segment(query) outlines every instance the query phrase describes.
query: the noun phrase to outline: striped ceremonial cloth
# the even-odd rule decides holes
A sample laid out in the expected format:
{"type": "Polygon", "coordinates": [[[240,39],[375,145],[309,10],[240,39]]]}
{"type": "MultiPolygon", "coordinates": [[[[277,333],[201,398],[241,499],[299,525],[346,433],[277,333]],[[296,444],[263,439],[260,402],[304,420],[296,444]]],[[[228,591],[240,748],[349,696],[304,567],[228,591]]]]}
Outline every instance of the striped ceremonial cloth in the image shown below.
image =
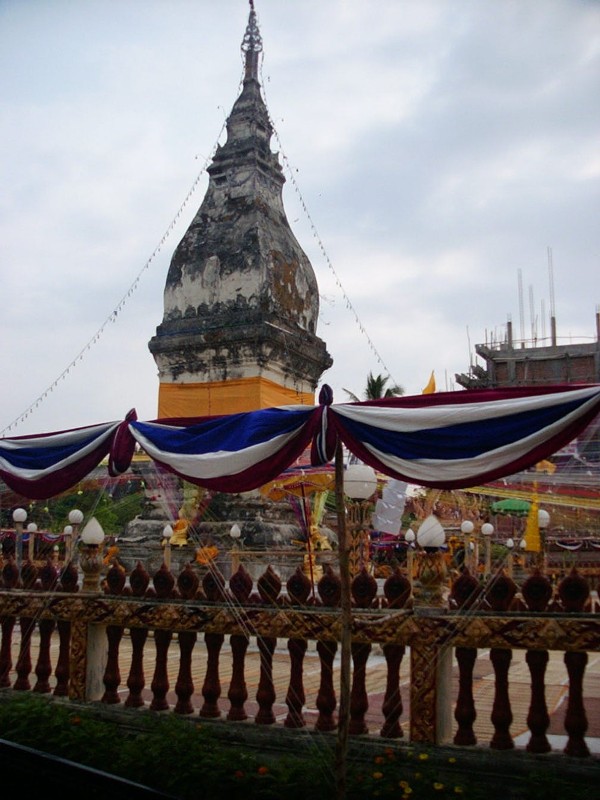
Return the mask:
{"type": "Polygon", "coordinates": [[[319,406],[287,406],[222,416],[140,422],[132,410],[122,421],[48,434],[0,439],[0,476],[10,488],[27,498],[47,498],[72,487],[109,455],[109,474],[115,475],[128,469],[136,444],[161,466],[186,480],[221,492],[243,492],[263,486],[286,470],[310,447],[313,465],[325,464],[333,459],[338,439],[358,458],[388,476],[414,484],[440,488],[464,488],[493,480],[531,467],[573,440],[600,412],[600,385],[570,385],[499,390],[475,390],[439,393],[333,405],[330,387],[322,389],[319,406]]]}

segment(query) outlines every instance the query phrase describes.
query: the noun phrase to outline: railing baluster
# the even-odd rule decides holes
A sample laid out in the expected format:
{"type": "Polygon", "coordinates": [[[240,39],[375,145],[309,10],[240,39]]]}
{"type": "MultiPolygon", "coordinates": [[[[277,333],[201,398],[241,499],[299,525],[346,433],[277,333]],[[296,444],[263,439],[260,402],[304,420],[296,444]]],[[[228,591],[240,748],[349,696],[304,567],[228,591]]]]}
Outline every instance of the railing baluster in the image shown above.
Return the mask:
{"type": "MultiPolygon", "coordinates": [[[[106,631],[108,646],[107,661],[103,678],[105,689],[101,702],[108,704],[116,704],[120,703],[118,688],[121,682],[121,675],[119,665],[119,650],[124,631],[123,626],[108,625],[106,631]]],[[[126,580],[125,570],[115,561],[107,572],[105,583],[105,594],[110,595],[121,595],[124,591],[126,580]]]]}
{"type": "MultiPolygon", "coordinates": [[[[459,689],[454,714],[455,719],[458,724],[458,728],[454,738],[454,743],[463,746],[474,746],[478,741],[472,728],[477,716],[473,694],[473,671],[477,656],[477,649],[469,647],[457,647],[455,651],[459,674],[459,689]]],[[[451,591],[451,604],[464,611],[471,609],[479,602],[482,590],[478,580],[466,569],[453,584],[451,591]]]]}
{"type": "Polygon", "coordinates": [[[290,639],[288,642],[288,650],[290,654],[290,679],[285,702],[288,708],[288,713],[284,722],[285,727],[290,728],[300,728],[306,725],[302,712],[305,701],[305,694],[303,680],[303,662],[308,644],[305,639],[290,639]]]}
{"type": "Polygon", "coordinates": [[[365,716],[369,706],[368,695],[366,689],[366,666],[372,647],[368,644],[354,644],[351,647],[353,667],[352,683],[350,701],[350,717],[348,731],[349,735],[359,735],[368,733],[368,727],[365,721],[365,716]]]}
{"type": "MultiPolygon", "coordinates": [[[[564,750],[565,754],[576,757],[586,757],[591,754],[584,737],[588,727],[588,722],[583,701],[583,682],[585,671],[588,661],[588,655],[584,652],[565,652],[564,659],[569,678],[569,692],[564,722],[564,726],[568,736],[568,740],[564,750]]],[[[581,612],[589,598],[590,592],[588,583],[573,569],[570,574],[561,581],[558,587],[558,594],[564,610],[568,612],[581,612]]]]}
{"type": "MultiPolygon", "coordinates": [[[[193,706],[191,699],[194,692],[194,685],[192,675],[192,653],[197,640],[197,633],[193,631],[181,631],[178,636],[180,653],[180,665],[175,687],[175,692],[178,699],[174,710],[176,714],[184,715],[193,713],[193,706]]],[[[196,596],[199,584],[199,579],[189,563],[180,574],[177,580],[177,586],[181,596],[187,600],[193,600],[196,596]]]]}
{"type": "Polygon", "coordinates": [[[100,702],[107,704],[118,704],[120,701],[118,690],[121,680],[121,676],[119,668],[119,652],[120,644],[123,634],[123,626],[108,625],[106,630],[106,634],[108,642],[108,648],[107,661],[103,678],[105,690],[100,702]]]}
{"type": "MultiPolygon", "coordinates": [[[[550,721],[548,713],[545,695],[545,674],[549,656],[548,651],[544,649],[528,650],[526,658],[531,678],[531,695],[530,706],[527,718],[527,723],[532,735],[526,747],[527,751],[534,753],[544,753],[552,750],[546,734],[550,721]]],[[[534,612],[545,612],[552,597],[553,589],[549,580],[536,568],[533,573],[524,583],[522,589],[522,594],[528,609],[534,612]]]]}
{"type": "Polygon", "coordinates": [[[403,736],[400,720],[403,710],[403,706],[400,688],[400,671],[401,663],[405,653],[405,646],[401,645],[387,644],[382,647],[387,667],[385,695],[382,706],[382,710],[385,720],[380,732],[381,737],[392,738],[399,738],[403,736]]]}
{"type": "Polygon", "coordinates": [[[2,617],[1,625],[2,635],[2,640],[0,648],[0,688],[7,688],[11,686],[12,654],[12,642],[14,627],[16,622],[16,618],[11,616],[2,617]]]}
{"type": "Polygon", "coordinates": [[[151,684],[151,689],[153,697],[149,708],[154,711],[160,711],[167,710],[169,707],[166,697],[170,686],[167,667],[168,651],[173,635],[173,631],[157,629],[154,633],[156,656],[154,675],[151,684]]]}
{"type": "Polygon", "coordinates": [[[317,641],[317,651],[320,661],[320,682],[316,700],[316,704],[319,714],[315,725],[315,729],[323,732],[335,730],[338,725],[334,714],[337,703],[333,680],[333,665],[337,649],[337,642],[323,641],[317,641]]]}
{"type": "Polygon", "coordinates": [[[532,735],[526,747],[527,751],[534,753],[544,753],[552,750],[546,735],[550,723],[545,696],[545,685],[544,681],[546,669],[549,658],[548,651],[544,650],[529,650],[526,655],[526,660],[531,674],[531,699],[527,722],[532,735]]]}
{"type": "Polygon", "coordinates": [[[175,692],[178,699],[175,708],[175,713],[183,715],[193,713],[193,705],[191,700],[194,690],[194,685],[192,677],[192,669],[191,665],[193,649],[197,639],[197,635],[195,631],[181,631],[178,635],[180,654],[180,663],[178,675],[175,687],[175,692]]]}
{"type": "MultiPolygon", "coordinates": [[[[219,659],[222,646],[225,638],[224,634],[207,632],[204,637],[207,653],[207,659],[206,672],[202,690],[204,701],[199,713],[200,717],[211,718],[217,718],[221,716],[221,712],[218,703],[221,693],[221,686],[219,674],[219,659]]],[[[212,570],[206,573],[202,581],[203,590],[209,602],[227,602],[225,587],[225,581],[221,573],[217,570],[212,570]]]]}
{"type": "MultiPolygon", "coordinates": [[[[145,703],[142,695],[146,682],[143,659],[145,646],[149,633],[148,629],[135,627],[129,630],[132,648],[131,662],[127,682],[129,692],[124,705],[131,708],[143,707],[145,703]]],[[[135,597],[143,597],[147,591],[151,577],[139,561],[129,577],[129,583],[131,594],[135,597]]]]}
{"type": "Polygon", "coordinates": [[[15,668],[17,674],[17,678],[13,686],[13,690],[26,691],[31,690],[31,685],[29,679],[32,669],[31,648],[31,640],[35,627],[35,620],[27,617],[19,617],[19,624],[21,637],[18,656],[15,668]]]}
{"type": "Polygon", "coordinates": [[[148,629],[142,628],[131,628],[129,632],[132,648],[131,664],[127,682],[129,693],[125,701],[125,707],[138,708],[145,705],[142,693],[145,686],[145,676],[143,662],[144,647],[149,633],[148,629]]]}
{"type": "MultiPolygon", "coordinates": [[[[52,635],[56,627],[55,619],[39,619],[39,649],[35,672],[37,679],[33,691],[37,693],[50,693],[51,689],[49,681],[52,670],[50,652],[52,635]]],[[[58,570],[49,560],[39,572],[40,581],[42,590],[49,592],[55,590],[58,580],[58,570]]]]}
{"type": "Polygon", "coordinates": [[[225,638],[223,634],[213,633],[206,633],[204,637],[205,644],[207,651],[207,660],[205,677],[202,689],[202,693],[204,701],[199,713],[200,717],[211,718],[217,718],[221,716],[221,712],[219,708],[218,703],[221,693],[221,686],[219,674],[219,656],[225,638]]]}
{"type": "MultiPolygon", "coordinates": [[[[71,668],[70,664],[71,658],[72,625],[70,621],[64,620],[57,620],[57,627],[59,642],[59,651],[55,671],[56,684],[53,694],[58,697],[68,697],[69,691],[71,668]]],[[[60,573],[58,590],[75,594],[78,590],[78,572],[76,566],[70,561],[60,573]]]]}
{"type": "MultiPolygon", "coordinates": [[[[11,686],[11,672],[13,664],[12,657],[12,648],[14,628],[16,623],[16,616],[6,616],[2,618],[1,626],[2,630],[2,643],[0,649],[0,688],[6,688],[11,686]]],[[[15,589],[19,584],[20,577],[18,568],[11,557],[2,568],[2,583],[7,590],[15,589]]]]}
{"type": "Polygon", "coordinates": [[[248,697],[248,693],[245,678],[245,657],[249,642],[248,637],[235,634],[230,636],[230,643],[232,654],[232,675],[228,692],[228,698],[230,702],[230,708],[227,715],[227,719],[231,721],[244,721],[248,716],[245,710],[245,703],[248,697]]]}
{"type": "Polygon", "coordinates": [[[457,647],[455,653],[459,670],[459,690],[454,715],[458,725],[458,729],[454,737],[454,744],[465,746],[474,746],[478,742],[472,727],[477,715],[473,695],[473,671],[477,656],[477,649],[468,647],[457,647]]]}
{"type": "MultiPolygon", "coordinates": [[[[248,697],[248,693],[245,678],[245,657],[249,642],[248,636],[237,634],[230,636],[230,642],[232,653],[232,675],[228,693],[228,698],[230,702],[230,708],[227,715],[228,720],[237,721],[246,720],[248,715],[245,710],[245,703],[248,697]]],[[[242,564],[231,578],[229,582],[229,587],[235,602],[242,608],[248,600],[252,590],[253,582],[251,577],[242,564]]]]}
{"type": "MultiPolygon", "coordinates": [[[[316,700],[316,704],[319,714],[315,725],[315,729],[323,732],[336,730],[337,721],[334,713],[337,705],[337,699],[333,679],[333,665],[338,646],[337,641],[318,641],[316,647],[320,662],[320,681],[316,700]]],[[[335,608],[339,607],[341,598],[341,582],[339,576],[334,573],[330,566],[326,565],[322,576],[317,585],[318,593],[321,601],[324,606],[335,608]]]]}
{"type": "Polygon", "coordinates": [[[578,757],[586,757],[590,755],[590,751],[585,741],[584,737],[588,727],[588,723],[583,701],[583,679],[588,660],[588,653],[566,652],[563,657],[569,676],[569,691],[567,707],[565,715],[564,726],[568,736],[568,740],[564,750],[567,755],[578,757]]]}
{"type": "MultiPolygon", "coordinates": [[[[173,636],[173,630],[155,629],[154,635],[156,654],[155,670],[151,686],[153,697],[149,709],[156,711],[168,710],[169,706],[166,696],[170,687],[167,668],[168,652],[173,636]]],[[[153,583],[157,596],[162,599],[166,599],[172,596],[176,580],[164,562],[153,578],[153,583]]]]}
{"type": "Polygon", "coordinates": [[[260,655],[260,675],[256,698],[258,705],[258,711],[254,721],[258,724],[267,725],[273,724],[276,720],[273,710],[276,695],[273,682],[272,669],[273,656],[276,645],[277,639],[273,637],[257,637],[257,643],[260,655]]]}
{"type": "MultiPolygon", "coordinates": [[[[400,688],[400,669],[402,660],[405,654],[405,645],[384,644],[382,648],[386,662],[387,669],[386,676],[386,686],[382,709],[385,720],[379,735],[388,738],[399,738],[403,736],[400,720],[403,710],[402,698],[400,688]]],[[[399,609],[404,608],[411,598],[412,586],[410,581],[397,567],[391,575],[386,578],[383,588],[384,594],[383,607],[391,609],[399,609]]]]}
{"type": "MultiPolygon", "coordinates": [[[[256,698],[258,705],[258,710],[254,723],[265,725],[273,724],[276,720],[273,710],[276,695],[273,680],[273,656],[277,641],[276,637],[269,637],[257,636],[257,643],[260,655],[260,675],[256,698]]],[[[256,583],[262,603],[270,605],[276,604],[281,590],[281,580],[270,565],[256,583]]]]}
{"type": "Polygon", "coordinates": [[[493,666],[495,675],[495,686],[494,697],[491,715],[491,721],[494,727],[494,733],[489,746],[494,749],[505,750],[514,748],[514,741],[510,733],[510,728],[513,718],[509,695],[509,686],[508,675],[512,657],[512,651],[507,649],[490,648],[490,660],[493,666]]]}
{"type": "Polygon", "coordinates": [[[70,668],[70,655],[71,625],[70,621],[59,620],[57,623],[57,628],[59,639],[59,651],[55,669],[55,673],[56,683],[53,694],[58,697],[67,697],[69,692],[70,668]]]}
{"type": "MultiPolygon", "coordinates": [[[[306,725],[302,712],[305,701],[305,695],[303,679],[303,661],[309,643],[304,639],[290,638],[287,645],[290,656],[290,677],[285,702],[288,708],[288,713],[284,722],[284,726],[290,728],[300,728],[306,725]]],[[[288,580],[286,585],[290,602],[296,605],[303,606],[307,602],[314,586],[299,566],[288,580]]]]}
{"type": "Polygon", "coordinates": [[[51,638],[56,625],[54,619],[40,619],[38,626],[39,630],[39,648],[38,657],[35,669],[37,680],[34,686],[33,691],[37,693],[50,693],[51,689],[49,679],[52,672],[52,668],[50,654],[51,638]]]}
{"type": "MultiPolygon", "coordinates": [[[[352,644],[351,651],[353,666],[353,670],[349,712],[350,717],[348,729],[349,735],[359,735],[368,733],[368,727],[365,721],[365,716],[369,706],[368,695],[366,689],[366,665],[372,648],[371,644],[352,644]]],[[[351,590],[355,605],[359,608],[369,608],[376,605],[377,581],[363,567],[352,581],[351,590]]]]}
{"type": "MultiPolygon", "coordinates": [[[[490,648],[490,658],[495,674],[495,684],[494,697],[491,715],[491,721],[494,727],[494,733],[489,746],[494,749],[505,750],[514,748],[514,741],[510,733],[510,728],[513,718],[509,695],[509,686],[508,677],[512,656],[512,651],[507,649],[490,648]]],[[[505,612],[511,607],[517,592],[517,586],[510,576],[503,572],[486,586],[485,598],[494,611],[505,612]]]]}

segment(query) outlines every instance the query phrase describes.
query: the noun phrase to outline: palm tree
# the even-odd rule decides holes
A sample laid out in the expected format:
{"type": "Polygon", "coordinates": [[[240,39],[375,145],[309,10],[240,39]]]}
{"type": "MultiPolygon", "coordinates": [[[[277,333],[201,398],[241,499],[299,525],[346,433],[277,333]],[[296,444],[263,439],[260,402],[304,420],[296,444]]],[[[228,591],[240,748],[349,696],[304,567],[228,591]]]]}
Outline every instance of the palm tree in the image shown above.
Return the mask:
{"type": "MultiPolygon", "coordinates": [[[[384,376],[380,374],[375,376],[370,372],[367,379],[363,400],[374,400],[399,396],[404,395],[404,388],[398,385],[394,385],[387,387],[386,386],[391,376],[384,376]]],[[[361,402],[360,398],[352,392],[344,388],[344,390],[353,402],[361,402]]]]}

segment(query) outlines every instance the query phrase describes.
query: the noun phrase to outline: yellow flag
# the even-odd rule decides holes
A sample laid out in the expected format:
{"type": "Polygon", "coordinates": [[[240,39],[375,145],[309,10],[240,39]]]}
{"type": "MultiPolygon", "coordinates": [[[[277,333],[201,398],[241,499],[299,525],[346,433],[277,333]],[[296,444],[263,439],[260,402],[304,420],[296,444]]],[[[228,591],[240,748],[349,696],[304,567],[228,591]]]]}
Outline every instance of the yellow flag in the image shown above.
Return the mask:
{"type": "Polygon", "coordinates": [[[430,378],[427,384],[423,390],[421,394],[430,394],[436,392],[436,387],[434,371],[432,370],[430,378]]]}
{"type": "Polygon", "coordinates": [[[548,474],[553,474],[556,470],[556,465],[548,460],[542,460],[535,465],[536,472],[544,472],[548,474]]]}
{"type": "Polygon", "coordinates": [[[531,505],[528,514],[525,532],[526,551],[533,552],[541,552],[541,540],[539,526],[539,519],[538,515],[539,507],[537,499],[535,497],[531,503],[531,505]]]}

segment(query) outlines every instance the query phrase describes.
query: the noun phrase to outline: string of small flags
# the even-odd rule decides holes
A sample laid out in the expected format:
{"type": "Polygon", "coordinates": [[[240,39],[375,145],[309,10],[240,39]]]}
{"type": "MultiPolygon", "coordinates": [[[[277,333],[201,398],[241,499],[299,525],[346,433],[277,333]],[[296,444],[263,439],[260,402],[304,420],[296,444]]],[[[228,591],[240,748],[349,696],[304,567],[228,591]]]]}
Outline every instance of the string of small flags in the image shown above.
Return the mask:
{"type": "Polygon", "coordinates": [[[389,376],[392,382],[396,385],[397,383],[374,344],[345,290],[339,277],[330,259],[308,210],[289,161],[286,155],[279,135],[266,101],[265,83],[261,68],[261,83],[269,118],[285,168],[303,210],[309,223],[312,234],[328,266],[334,277],[337,286],[341,293],[347,309],[352,313],[360,331],[364,335],[369,347],[377,361],[389,376]]]}
{"type": "Polygon", "coordinates": [[[226,127],[226,120],[224,120],[215,143],[209,156],[205,158],[201,171],[197,175],[173,218],[153,251],[120,301],[91,338],[58,376],[25,410],[0,432],[0,436],[4,435],[30,416],[40,405],[59,385],[82,360],[91,349],[99,340],[110,323],[114,323],[129,299],[137,289],[144,273],[149,270],[150,265],[159,254],[174,230],[179,220],[196,191],[217,149],[219,141],[226,127]]]}

